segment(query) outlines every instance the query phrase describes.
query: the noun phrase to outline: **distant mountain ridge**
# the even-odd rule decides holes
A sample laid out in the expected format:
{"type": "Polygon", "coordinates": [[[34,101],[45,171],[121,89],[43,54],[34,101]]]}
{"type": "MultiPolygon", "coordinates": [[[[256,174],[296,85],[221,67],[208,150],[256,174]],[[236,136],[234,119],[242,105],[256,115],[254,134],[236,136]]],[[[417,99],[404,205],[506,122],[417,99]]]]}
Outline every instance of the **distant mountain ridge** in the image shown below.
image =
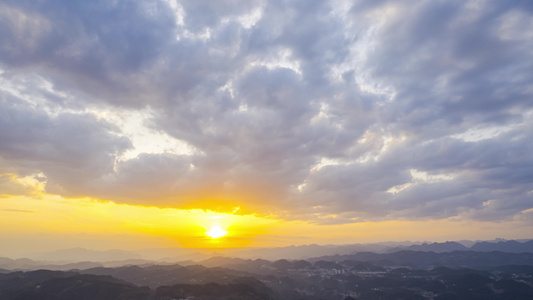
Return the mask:
{"type": "MultiPolygon", "coordinates": [[[[19,259],[13,259],[2,257],[0,257],[0,274],[2,269],[10,271],[15,270],[33,270],[42,269],[64,271],[75,269],[86,269],[100,267],[118,267],[128,265],[154,265],[156,262],[144,260],[126,260],[120,261],[100,262],[84,261],[69,263],[64,263],[53,261],[39,261],[25,258],[19,259]]],[[[165,263],[157,262],[159,264],[163,264],[165,263]]]]}
{"type": "Polygon", "coordinates": [[[443,243],[431,243],[433,244],[424,243],[421,245],[413,245],[406,247],[397,247],[389,249],[385,252],[391,253],[403,250],[419,251],[430,252],[434,252],[439,253],[457,251],[467,251],[470,249],[461,244],[457,242],[452,242],[448,241],[443,243]]]}
{"type": "Polygon", "coordinates": [[[142,256],[132,251],[120,250],[115,249],[107,250],[93,250],[79,247],[77,248],[63,249],[34,255],[34,258],[38,260],[53,261],[65,261],[69,262],[80,261],[86,261],[99,262],[114,261],[132,259],[141,259],[142,256]]]}
{"type": "Polygon", "coordinates": [[[486,252],[489,251],[497,251],[513,253],[518,253],[533,252],[533,239],[523,243],[518,242],[514,240],[508,241],[501,241],[496,243],[486,242],[479,242],[473,245],[469,250],[486,252]]]}
{"type": "MultiPolygon", "coordinates": [[[[282,258],[287,259],[304,259],[322,255],[345,254],[349,254],[355,252],[382,252],[391,247],[389,243],[371,243],[367,244],[357,244],[335,245],[319,245],[315,244],[294,246],[267,248],[262,248],[248,249],[236,252],[233,256],[237,257],[253,259],[259,258],[264,259],[278,259],[282,258]]],[[[395,246],[400,245],[406,243],[395,243],[395,246]]]]}
{"type": "Polygon", "coordinates": [[[442,253],[448,253],[456,251],[465,251],[488,252],[496,251],[510,253],[533,253],[533,240],[506,240],[498,239],[494,241],[461,241],[472,246],[467,247],[461,243],[452,241],[428,243],[426,242],[421,244],[410,242],[364,244],[330,245],[309,245],[266,248],[222,249],[225,251],[214,251],[195,254],[196,249],[179,248],[146,249],[137,251],[115,250],[107,250],[103,251],[80,248],[66,249],[34,254],[27,258],[12,259],[0,257],[0,268],[11,270],[17,269],[24,270],[29,270],[41,267],[56,270],[83,269],[100,266],[107,267],[116,267],[131,264],[141,265],[160,264],[171,264],[178,263],[184,265],[189,265],[199,263],[210,267],[234,265],[240,265],[243,260],[277,260],[281,259],[294,260],[299,260],[325,256],[342,255],[351,255],[363,252],[382,253],[394,253],[400,251],[416,251],[442,253]],[[164,258],[154,254],[165,255],[172,255],[174,252],[177,256],[169,256],[164,258]],[[230,262],[219,257],[230,257],[234,260],[230,262]],[[179,259],[185,257],[191,257],[187,260],[179,259]]]}

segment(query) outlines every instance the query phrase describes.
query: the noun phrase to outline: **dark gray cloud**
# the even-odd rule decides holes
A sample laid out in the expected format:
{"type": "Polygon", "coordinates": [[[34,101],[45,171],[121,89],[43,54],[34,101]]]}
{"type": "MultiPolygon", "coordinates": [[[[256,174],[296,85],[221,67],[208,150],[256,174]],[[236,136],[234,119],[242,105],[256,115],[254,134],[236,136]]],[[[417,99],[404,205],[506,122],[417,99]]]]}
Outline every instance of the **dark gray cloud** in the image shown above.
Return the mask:
{"type": "MultiPolygon", "coordinates": [[[[528,84],[532,79],[531,69],[532,53],[526,49],[531,45],[531,39],[517,33],[531,30],[531,13],[523,10],[524,3],[519,1],[504,2],[489,1],[485,4],[448,2],[435,3],[427,1],[412,6],[397,8],[402,12],[390,18],[375,42],[379,45],[364,64],[375,79],[395,90],[396,97],[384,110],[385,122],[396,125],[396,130],[406,130],[431,137],[449,134],[453,130],[460,132],[475,125],[506,124],[517,120],[524,109],[531,109],[531,92],[528,84]],[[410,20],[404,20],[407,13],[410,20]],[[521,25],[527,25],[525,30],[521,25]]],[[[356,10],[353,18],[359,18],[356,10]]]]}
{"type": "Polygon", "coordinates": [[[150,1],[99,1],[95,2],[45,1],[35,3],[31,1],[3,1],[1,10],[0,37],[4,42],[0,48],[1,61],[7,70],[24,68],[39,71],[54,79],[54,84],[70,92],[83,92],[91,94],[90,101],[105,100],[124,105],[145,105],[136,97],[127,97],[135,93],[143,92],[141,81],[132,86],[131,81],[136,79],[135,73],[142,72],[144,68],[157,62],[157,58],[172,40],[174,29],[174,18],[164,3],[150,1]],[[130,101],[120,101],[126,96],[130,101]]]}
{"type": "Polygon", "coordinates": [[[533,159],[532,154],[533,78],[533,8],[528,1],[303,1],[226,1],[95,1],[89,2],[53,1],[3,1],[0,11],[0,65],[5,86],[0,104],[0,171],[21,176],[42,173],[46,178],[46,191],[67,196],[92,196],[119,202],[172,207],[191,207],[203,201],[237,204],[251,211],[325,223],[336,223],[397,218],[418,219],[458,217],[485,220],[508,220],[532,208],[533,159]],[[191,153],[144,153],[127,161],[120,156],[133,145],[112,115],[136,110],[151,115],[142,125],[190,145],[191,153]]]}
{"type": "Polygon", "coordinates": [[[106,122],[98,119],[92,114],[81,114],[63,113],[56,116],[51,116],[41,111],[37,110],[22,99],[5,93],[0,95],[0,148],[1,158],[0,171],[25,176],[42,173],[46,178],[46,187],[48,192],[82,196],[79,192],[79,187],[85,185],[89,180],[94,180],[113,172],[116,156],[132,146],[127,138],[116,135],[118,129],[106,122]]]}

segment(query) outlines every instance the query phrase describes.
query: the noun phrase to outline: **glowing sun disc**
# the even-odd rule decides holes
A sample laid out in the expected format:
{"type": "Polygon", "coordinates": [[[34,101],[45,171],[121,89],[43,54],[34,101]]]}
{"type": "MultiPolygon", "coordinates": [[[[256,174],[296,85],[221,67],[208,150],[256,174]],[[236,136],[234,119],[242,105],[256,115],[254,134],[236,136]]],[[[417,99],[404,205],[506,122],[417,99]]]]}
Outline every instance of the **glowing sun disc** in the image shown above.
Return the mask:
{"type": "Polygon", "coordinates": [[[217,225],[215,225],[211,227],[210,231],[206,232],[205,234],[210,237],[214,239],[222,237],[228,234],[228,232],[224,230],[219,226],[217,225]]]}

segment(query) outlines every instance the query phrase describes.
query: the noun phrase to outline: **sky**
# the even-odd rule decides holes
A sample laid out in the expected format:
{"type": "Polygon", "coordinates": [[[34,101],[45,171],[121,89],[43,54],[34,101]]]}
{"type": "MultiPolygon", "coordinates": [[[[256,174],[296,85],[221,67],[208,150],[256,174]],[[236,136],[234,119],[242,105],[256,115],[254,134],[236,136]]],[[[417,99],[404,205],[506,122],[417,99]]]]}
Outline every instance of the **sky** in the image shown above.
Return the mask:
{"type": "Polygon", "coordinates": [[[507,239],[532,238],[533,224],[533,2],[524,0],[375,1],[262,0],[142,0],[136,1],[0,0],[0,240],[0,255],[72,247],[132,249],[151,247],[272,247],[309,244],[339,244],[415,240],[507,239]],[[227,234],[215,239],[206,235],[215,227],[227,234]]]}

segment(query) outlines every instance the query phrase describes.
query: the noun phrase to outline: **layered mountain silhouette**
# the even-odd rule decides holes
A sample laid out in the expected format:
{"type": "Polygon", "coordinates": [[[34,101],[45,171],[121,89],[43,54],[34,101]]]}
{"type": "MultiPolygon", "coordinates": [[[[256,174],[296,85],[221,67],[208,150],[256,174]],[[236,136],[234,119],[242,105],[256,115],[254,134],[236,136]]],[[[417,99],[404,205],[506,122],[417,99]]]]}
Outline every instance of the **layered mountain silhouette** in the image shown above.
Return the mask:
{"type": "Polygon", "coordinates": [[[494,243],[488,242],[479,242],[473,245],[469,250],[478,251],[497,251],[515,253],[533,252],[533,240],[528,241],[523,243],[517,241],[511,240],[509,241],[502,241],[494,243]]]}
{"type": "Polygon", "coordinates": [[[431,243],[433,244],[424,243],[420,245],[413,245],[406,247],[398,247],[392,248],[386,251],[387,253],[391,253],[403,250],[420,251],[424,251],[428,252],[430,251],[440,253],[444,252],[461,251],[466,251],[470,249],[464,246],[464,245],[457,242],[452,242],[448,241],[443,243],[431,243]]]}
{"type": "MultiPolygon", "coordinates": [[[[231,264],[224,260],[218,261],[216,257],[234,257],[232,264],[239,264],[239,259],[254,259],[277,260],[281,259],[298,260],[324,256],[354,254],[362,252],[385,253],[392,253],[404,250],[442,253],[456,251],[475,251],[484,252],[497,251],[513,253],[533,252],[533,240],[523,242],[513,240],[507,241],[498,240],[489,242],[485,242],[461,241],[472,246],[468,248],[461,243],[452,241],[440,243],[415,243],[411,242],[337,245],[309,245],[272,248],[247,248],[219,253],[213,251],[195,254],[194,249],[185,250],[178,248],[145,249],[136,251],[110,250],[101,251],[82,248],[74,248],[34,254],[29,257],[33,260],[21,259],[10,262],[0,259],[0,269],[5,265],[17,265],[6,269],[29,269],[36,265],[44,265],[48,266],[84,262],[100,263],[101,266],[112,267],[130,264],[146,264],[166,262],[170,263],[193,264],[198,261],[202,264],[209,267],[226,265],[231,264]]],[[[69,270],[64,268],[52,268],[50,269],[69,270]]],[[[74,264],[71,268],[82,268],[83,266],[76,267],[74,264]]],[[[97,267],[95,265],[85,267],[97,267]]]]}
{"type": "MultiPolygon", "coordinates": [[[[0,273],[0,300],[165,300],[178,299],[211,300],[219,299],[262,300],[306,299],[311,300],[327,299],[336,300],[366,299],[371,300],[423,299],[448,300],[479,299],[504,300],[533,300],[533,266],[521,265],[508,265],[478,269],[441,267],[419,269],[389,265],[380,259],[386,257],[394,259],[411,259],[418,255],[422,261],[429,261],[447,254],[427,252],[401,251],[393,254],[380,254],[376,256],[366,253],[357,254],[359,259],[378,259],[377,263],[388,266],[381,267],[369,262],[350,260],[339,261],[319,260],[312,264],[282,259],[274,262],[268,262],[268,268],[262,268],[250,273],[217,267],[190,266],[186,267],[175,265],[141,267],[135,266],[116,268],[99,268],[80,271],[58,271],[40,270],[36,271],[0,273]],[[269,275],[260,273],[269,270],[269,275]],[[298,265],[302,269],[292,269],[298,265]]],[[[502,252],[478,252],[488,257],[502,252]]],[[[246,259],[239,264],[257,263],[246,259]]],[[[522,254],[506,253],[512,257],[518,257],[522,254]]]]}
{"type": "Polygon", "coordinates": [[[49,261],[88,261],[99,262],[116,261],[130,259],[141,259],[142,256],[132,251],[118,250],[116,249],[100,251],[98,250],[92,250],[78,247],[78,248],[65,249],[42,253],[35,254],[34,258],[38,260],[49,261]]]}
{"type": "Polygon", "coordinates": [[[259,300],[280,299],[277,295],[263,283],[252,277],[240,277],[227,284],[221,284],[213,282],[202,284],[179,284],[167,286],[161,285],[154,289],[137,285],[111,276],[82,274],[70,272],[40,270],[29,272],[16,272],[5,274],[0,274],[0,299],[7,300],[139,300],[199,299],[197,300],[226,299],[259,300]]]}
{"type": "MultiPolygon", "coordinates": [[[[320,253],[316,256],[306,258],[310,262],[315,262],[319,260],[332,260],[337,261],[348,260],[367,261],[370,256],[375,261],[374,256],[384,260],[389,260],[401,265],[398,252],[407,253],[416,252],[419,258],[428,257],[437,257],[435,254],[442,254],[430,262],[440,266],[450,262],[455,266],[460,266],[463,259],[466,266],[478,266],[474,262],[485,259],[492,261],[489,265],[494,266],[496,262],[509,263],[520,263],[520,259],[508,254],[524,254],[525,264],[529,264],[527,254],[533,254],[533,240],[523,242],[513,241],[500,241],[493,242],[477,242],[469,248],[458,242],[430,243],[382,248],[374,247],[378,244],[373,244],[367,248],[379,248],[381,251],[360,251],[366,248],[358,244],[335,247],[331,245],[320,246],[311,244],[312,253],[320,253]],[[332,253],[333,249],[341,250],[333,255],[325,255],[322,253],[332,253]],[[325,251],[318,251],[322,246],[325,251]],[[498,252],[490,255],[484,253],[498,252]]],[[[98,251],[79,248],[56,251],[41,255],[41,257],[57,258],[52,261],[42,260],[0,258],[0,269],[11,270],[33,270],[40,269],[57,270],[86,269],[102,267],[117,267],[129,265],[136,265],[143,266],[152,265],[175,264],[175,262],[166,262],[136,258],[132,259],[128,258],[141,256],[131,251],[112,250],[106,251],[98,251]],[[57,260],[58,255],[65,259],[60,261],[57,260]],[[109,261],[106,259],[118,259],[109,261]]],[[[279,257],[275,256],[271,261],[259,258],[253,259],[248,259],[233,257],[216,256],[195,262],[191,261],[185,261],[177,262],[181,265],[191,265],[198,264],[208,267],[224,267],[246,272],[266,268],[271,268],[280,270],[299,269],[308,267],[308,262],[301,259],[279,257]]],[[[262,248],[262,254],[272,250],[268,256],[279,251],[289,253],[291,257],[298,257],[290,252],[299,250],[303,251],[308,248],[303,247],[262,248]]],[[[420,265],[415,259],[413,265],[420,265]]],[[[300,254],[300,256],[308,256],[308,254],[300,254]]],[[[422,265],[429,265],[428,261],[422,265]]]]}

